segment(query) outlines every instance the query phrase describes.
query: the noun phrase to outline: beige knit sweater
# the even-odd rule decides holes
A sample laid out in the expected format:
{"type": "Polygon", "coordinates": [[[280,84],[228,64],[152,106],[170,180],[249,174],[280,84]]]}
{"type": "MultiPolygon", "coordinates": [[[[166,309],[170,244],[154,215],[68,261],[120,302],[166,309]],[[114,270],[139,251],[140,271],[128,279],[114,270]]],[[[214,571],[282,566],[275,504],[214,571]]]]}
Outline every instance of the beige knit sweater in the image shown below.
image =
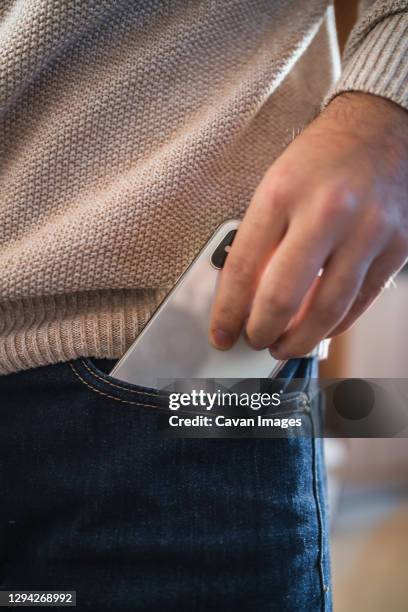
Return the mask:
{"type": "Polygon", "coordinates": [[[408,108],[407,61],[408,25],[408,1],[392,0],[369,3],[349,41],[341,78],[333,9],[325,0],[4,0],[0,6],[0,370],[1,374],[82,356],[117,357],[129,346],[155,307],[218,224],[228,218],[242,216],[263,173],[297,133],[317,114],[325,97],[347,90],[360,90],[382,95],[408,108]]]}

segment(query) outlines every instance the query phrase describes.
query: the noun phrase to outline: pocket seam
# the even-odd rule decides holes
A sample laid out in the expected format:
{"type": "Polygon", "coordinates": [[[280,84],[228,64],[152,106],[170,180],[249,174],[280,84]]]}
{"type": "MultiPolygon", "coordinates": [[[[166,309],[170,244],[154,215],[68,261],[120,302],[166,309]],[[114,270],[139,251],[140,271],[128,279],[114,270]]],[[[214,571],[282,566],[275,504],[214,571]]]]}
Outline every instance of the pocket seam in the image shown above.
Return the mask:
{"type": "Polygon", "coordinates": [[[77,378],[87,387],[97,394],[119,402],[133,405],[137,405],[142,407],[153,408],[157,409],[157,405],[133,401],[120,398],[108,394],[99,390],[83,379],[71,362],[70,361],[69,365],[72,370],[77,378]]]}
{"type": "Polygon", "coordinates": [[[106,378],[99,375],[93,370],[92,370],[84,359],[80,359],[80,362],[83,367],[85,367],[88,372],[92,377],[101,381],[102,383],[126,392],[135,393],[139,395],[144,395],[152,397],[156,397],[159,395],[156,393],[152,393],[136,389],[132,389],[132,388],[125,385],[117,384],[112,382],[106,378]]]}
{"type": "MultiPolygon", "coordinates": [[[[120,383],[119,380],[116,384],[108,379],[109,375],[100,376],[93,368],[91,368],[88,364],[86,359],[80,357],[79,361],[82,367],[86,369],[90,377],[100,382],[104,385],[108,385],[114,389],[118,389],[123,392],[133,394],[142,395],[155,398],[160,399],[161,394],[159,390],[157,392],[153,393],[137,389],[133,389],[130,385],[120,383]]],[[[301,390],[295,390],[286,394],[292,397],[283,397],[281,401],[281,406],[290,405],[294,403],[298,403],[298,398],[300,397],[308,399],[307,394],[301,390]]],[[[128,403],[132,403],[130,399],[128,403]]],[[[163,397],[166,397],[165,393],[163,397]]],[[[301,408],[297,409],[301,411],[301,408]]]]}

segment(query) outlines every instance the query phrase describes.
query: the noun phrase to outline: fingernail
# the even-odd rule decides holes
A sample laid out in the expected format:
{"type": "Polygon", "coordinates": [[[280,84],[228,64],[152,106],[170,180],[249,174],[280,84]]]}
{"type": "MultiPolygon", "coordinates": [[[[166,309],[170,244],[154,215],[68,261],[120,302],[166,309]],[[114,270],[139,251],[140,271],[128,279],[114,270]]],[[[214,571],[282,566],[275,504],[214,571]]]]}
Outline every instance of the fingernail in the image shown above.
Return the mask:
{"type": "Polygon", "coordinates": [[[220,349],[228,349],[233,343],[233,337],[231,333],[224,330],[218,329],[212,330],[212,339],[215,346],[220,349]]]}

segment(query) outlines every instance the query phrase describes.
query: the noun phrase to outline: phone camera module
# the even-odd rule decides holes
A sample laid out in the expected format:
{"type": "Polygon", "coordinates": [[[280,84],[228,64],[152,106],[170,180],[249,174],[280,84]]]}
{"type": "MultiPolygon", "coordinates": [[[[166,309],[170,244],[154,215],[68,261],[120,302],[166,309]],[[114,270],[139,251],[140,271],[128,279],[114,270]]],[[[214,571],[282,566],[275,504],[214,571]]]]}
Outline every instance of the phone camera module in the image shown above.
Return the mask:
{"type": "Polygon", "coordinates": [[[222,269],[225,263],[226,258],[230,249],[236,234],[237,230],[232,230],[228,232],[222,241],[214,252],[211,258],[211,263],[214,267],[218,269],[222,269]]]}

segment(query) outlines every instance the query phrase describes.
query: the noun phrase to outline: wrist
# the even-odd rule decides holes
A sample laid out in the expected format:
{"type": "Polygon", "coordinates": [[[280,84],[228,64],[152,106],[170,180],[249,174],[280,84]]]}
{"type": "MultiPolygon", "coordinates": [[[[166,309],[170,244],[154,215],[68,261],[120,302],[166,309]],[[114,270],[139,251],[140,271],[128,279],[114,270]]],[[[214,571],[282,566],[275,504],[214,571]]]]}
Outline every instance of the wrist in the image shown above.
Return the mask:
{"type": "Polygon", "coordinates": [[[383,146],[385,150],[392,148],[397,158],[408,160],[408,112],[401,106],[385,98],[371,94],[356,91],[342,93],[335,97],[320,115],[321,127],[337,132],[355,136],[373,146],[383,146]]]}
{"type": "Polygon", "coordinates": [[[321,115],[322,117],[360,124],[362,128],[387,124],[390,127],[400,128],[407,131],[408,129],[408,111],[394,102],[383,97],[367,93],[357,92],[345,92],[335,97],[328,105],[321,115]]]}

